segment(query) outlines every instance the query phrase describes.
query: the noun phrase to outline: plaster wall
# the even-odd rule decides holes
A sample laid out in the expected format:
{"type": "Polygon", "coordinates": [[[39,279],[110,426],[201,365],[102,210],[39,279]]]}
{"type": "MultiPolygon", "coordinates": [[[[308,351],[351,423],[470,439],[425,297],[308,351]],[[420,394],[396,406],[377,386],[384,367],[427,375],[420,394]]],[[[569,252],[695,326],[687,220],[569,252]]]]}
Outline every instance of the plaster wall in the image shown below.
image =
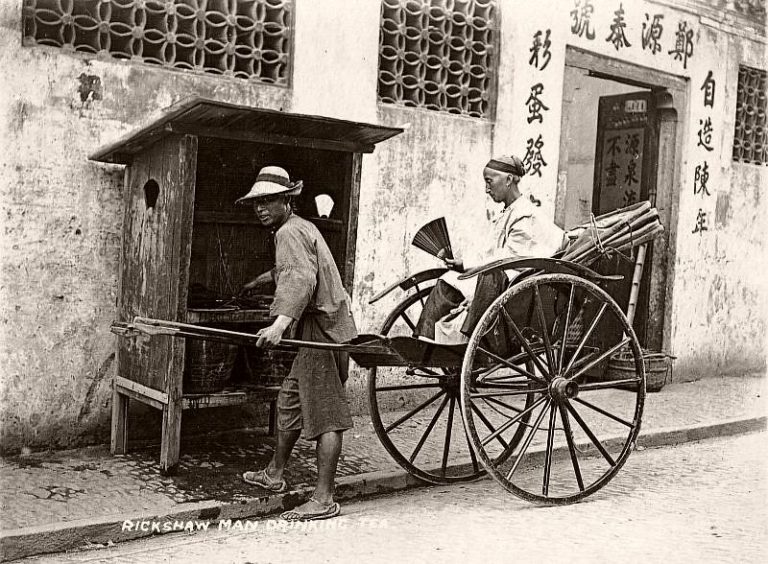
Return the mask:
{"type": "Polygon", "coordinates": [[[658,187],[672,198],[671,222],[666,226],[672,251],[667,266],[666,326],[663,341],[670,353],[677,356],[675,379],[691,379],[715,373],[725,374],[766,368],[765,334],[768,293],[759,265],[768,264],[768,251],[763,234],[768,226],[764,196],[767,167],[732,162],[732,149],[738,67],[742,64],[766,70],[765,21],[755,21],[753,5],[737,14],[730,2],[692,2],[591,0],[593,8],[588,26],[578,25],[573,10],[588,3],[540,3],[521,8],[510,25],[516,30],[510,34],[518,42],[511,62],[500,70],[513,110],[506,105],[501,90],[495,144],[498,148],[500,138],[530,139],[541,133],[545,144],[546,172],[541,176],[525,179],[549,203],[550,186],[559,181],[565,195],[572,180],[566,174],[554,179],[552,174],[561,160],[558,147],[562,96],[547,98],[550,109],[542,123],[526,123],[526,101],[534,84],[542,83],[544,92],[563,92],[564,60],[560,52],[567,46],[605,57],[620,75],[627,64],[683,78],[688,88],[676,106],[687,109],[677,116],[678,142],[676,149],[677,176],[674,186],[658,187]],[[534,31],[551,29],[552,57],[546,69],[538,72],[528,59],[534,31]],[[658,52],[642,46],[643,24],[650,25],[656,15],[664,27],[658,52]],[[693,30],[690,56],[675,57],[677,30],[693,30]],[[707,162],[709,196],[694,187],[696,168],[707,162]],[[713,107],[705,106],[702,87],[710,72],[716,86],[713,107]],[[712,126],[711,151],[699,144],[699,132],[708,118],[712,126]],[[628,44],[615,45],[610,39],[611,26],[621,22],[628,44]],[[699,213],[706,214],[707,231],[695,230],[699,213]]]}
{"type": "Polygon", "coordinates": [[[377,32],[370,32],[367,48],[354,49],[363,43],[354,22],[367,22],[366,26],[378,31],[378,2],[324,4],[325,10],[306,0],[297,1],[294,83],[290,89],[253,84],[243,80],[191,74],[42,47],[21,47],[22,0],[1,0],[0,5],[0,67],[4,70],[0,96],[0,202],[2,217],[0,296],[0,448],[4,450],[67,446],[108,440],[115,343],[109,327],[115,316],[122,209],[123,167],[93,163],[86,158],[95,150],[156,117],[158,111],[186,97],[195,95],[244,105],[372,121],[376,115],[377,32]],[[343,61],[347,73],[331,72],[339,60],[343,61]]]}
{"type": "MultiPolygon", "coordinates": [[[[678,355],[677,378],[764,368],[766,286],[757,264],[766,264],[765,167],[731,163],[736,74],[741,63],[765,69],[765,39],[715,6],[700,17],[687,1],[679,11],[668,2],[623,2],[631,46],[619,51],[605,39],[618,2],[594,0],[594,41],[571,33],[571,2],[548,0],[514,6],[502,1],[502,31],[495,121],[477,120],[376,103],[379,1],[317,3],[297,0],[293,87],[286,89],[62,52],[54,48],[21,46],[21,0],[1,0],[0,5],[0,66],[4,71],[0,97],[0,200],[2,223],[0,291],[0,445],[4,450],[66,446],[107,440],[111,379],[114,374],[114,337],[108,332],[115,313],[122,207],[122,168],[91,163],[86,155],[154,117],[148,114],[193,94],[258,107],[409,126],[404,134],[384,143],[363,159],[353,311],[363,331],[377,329],[398,298],[367,306],[370,297],[397,278],[434,265],[436,260],[409,245],[414,232],[427,221],[444,214],[457,247],[466,258],[486,245],[485,228],[498,210],[482,193],[481,170],[488,157],[499,152],[525,155],[529,141],[541,138],[542,174],[525,177],[522,189],[540,199],[547,213],[554,214],[558,183],[567,182],[558,172],[566,46],[572,46],[689,79],[689,113],[677,117],[684,137],[678,149],[679,176],[674,191],[673,225],[668,226],[675,254],[669,266],[668,323],[670,353],[678,355]],[[645,12],[664,14],[664,51],[653,56],[639,46],[645,12]],[[680,20],[695,28],[694,54],[685,67],[667,54],[680,20]],[[529,63],[533,32],[551,30],[551,56],[545,69],[529,63]],[[715,128],[713,153],[696,151],[698,120],[710,115],[715,128]],[[705,156],[710,163],[710,199],[693,194],[694,170],[705,156]],[[527,102],[533,85],[542,84],[543,120],[529,121],[527,102]],[[715,107],[704,109],[699,88],[711,69],[717,84],[715,107]],[[700,207],[714,219],[707,232],[691,233],[700,207]]],[[[355,406],[364,409],[364,372],[358,371],[348,384],[355,406]]]]}

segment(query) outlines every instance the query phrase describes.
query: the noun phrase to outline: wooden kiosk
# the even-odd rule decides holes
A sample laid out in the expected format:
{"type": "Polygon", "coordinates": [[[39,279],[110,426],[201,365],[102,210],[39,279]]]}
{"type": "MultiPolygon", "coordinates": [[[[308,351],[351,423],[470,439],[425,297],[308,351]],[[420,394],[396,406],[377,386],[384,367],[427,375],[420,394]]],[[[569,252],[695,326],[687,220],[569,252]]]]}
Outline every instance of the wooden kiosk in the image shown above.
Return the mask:
{"type": "MultiPolygon", "coordinates": [[[[118,322],[129,322],[138,316],[222,327],[259,325],[269,323],[268,301],[251,308],[195,307],[194,294],[201,287],[210,295],[231,296],[248,280],[273,267],[273,249],[269,231],[260,225],[250,206],[234,206],[235,199],[247,193],[262,165],[280,165],[290,172],[291,178],[304,180],[304,191],[296,202],[298,214],[316,224],[332,250],[348,291],[353,281],[362,153],[373,152],[376,143],[401,133],[402,129],[241,106],[195,98],[168,109],[161,117],[90,156],[92,160],[126,165],[124,194],[124,215],[119,279],[118,322]],[[316,201],[334,202],[328,217],[321,217],[316,201]]],[[[128,400],[134,399],[162,410],[161,471],[172,474],[178,462],[181,421],[183,409],[235,405],[274,397],[275,389],[252,387],[247,390],[193,394],[183,391],[186,340],[159,335],[147,338],[119,339],[116,376],[113,385],[111,452],[126,452],[128,400]]]]}

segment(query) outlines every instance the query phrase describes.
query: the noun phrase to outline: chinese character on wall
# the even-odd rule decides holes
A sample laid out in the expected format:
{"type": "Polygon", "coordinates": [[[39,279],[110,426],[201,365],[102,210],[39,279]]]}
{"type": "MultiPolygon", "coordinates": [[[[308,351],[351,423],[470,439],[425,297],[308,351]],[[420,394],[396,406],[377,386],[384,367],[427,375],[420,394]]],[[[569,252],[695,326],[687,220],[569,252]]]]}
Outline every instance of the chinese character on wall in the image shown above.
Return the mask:
{"type": "Polygon", "coordinates": [[[531,87],[530,95],[526,103],[528,107],[529,115],[526,122],[530,123],[534,121],[543,122],[543,117],[541,112],[549,109],[540,99],[539,97],[542,93],[544,88],[542,83],[538,83],[531,87]]]}
{"type": "Polygon", "coordinates": [[[674,60],[683,61],[683,67],[687,69],[687,60],[693,56],[693,37],[694,33],[693,29],[688,29],[686,21],[681,21],[678,26],[678,29],[676,35],[675,47],[667,53],[673,55],[674,60]]]}
{"type": "Polygon", "coordinates": [[[625,35],[626,22],[624,20],[624,15],[623,4],[620,4],[619,9],[614,12],[615,17],[610,27],[611,32],[605,41],[612,43],[617,51],[621,48],[631,46],[625,35]]]}
{"type": "Polygon", "coordinates": [[[584,36],[591,41],[595,38],[595,32],[591,21],[591,17],[594,11],[594,8],[590,0],[579,0],[575,0],[574,8],[570,13],[572,21],[571,28],[571,33],[580,37],[584,36]]]}
{"type": "Polygon", "coordinates": [[[660,41],[663,31],[663,27],[661,23],[663,16],[662,14],[654,14],[651,21],[649,14],[646,12],[645,17],[646,21],[642,24],[642,31],[641,42],[643,50],[649,49],[653,55],[654,55],[662,49],[660,41]]]}
{"type": "Polygon", "coordinates": [[[544,70],[550,62],[551,56],[550,48],[551,44],[550,38],[551,30],[547,28],[543,42],[541,38],[542,34],[541,29],[534,34],[533,44],[530,49],[531,56],[528,64],[534,66],[540,70],[544,70]]]}
{"type": "Polygon", "coordinates": [[[541,135],[539,134],[537,139],[529,138],[526,145],[526,153],[523,162],[527,173],[542,176],[541,168],[547,166],[542,154],[544,143],[541,135]]]}

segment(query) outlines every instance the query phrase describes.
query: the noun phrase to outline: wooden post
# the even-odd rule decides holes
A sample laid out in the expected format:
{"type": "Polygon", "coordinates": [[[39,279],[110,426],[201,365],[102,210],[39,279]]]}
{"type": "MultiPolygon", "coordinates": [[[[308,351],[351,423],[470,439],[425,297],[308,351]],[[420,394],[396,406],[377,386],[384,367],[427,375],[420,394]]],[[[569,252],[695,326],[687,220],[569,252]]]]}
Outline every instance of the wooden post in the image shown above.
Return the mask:
{"type": "Polygon", "coordinates": [[[183,381],[185,346],[185,339],[176,339],[172,337],[162,337],[168,340],[168,349],[170,353],[171,362],[165,374],[166,390],[168,402],[163,408],[160,466],[162,475],[169,475],[175,473],[179,460],[182,416],[183,406],[183,381]]]}
{"type": "Polygon", "coordinates": [[[111,435],[110,452],[113,454],[124,454],[126,451],[127,435],[127,418],[128,414],[129,398],[118,391],[113,381],[111,435]]]}
{"type": "Polygon", "coordinates": [[[170,475],[176,472],[179,460],[182,413],[182,397],[169,398],[168,404],[163,408],[160,465],[161,474],[166,475],[170,475]]]}

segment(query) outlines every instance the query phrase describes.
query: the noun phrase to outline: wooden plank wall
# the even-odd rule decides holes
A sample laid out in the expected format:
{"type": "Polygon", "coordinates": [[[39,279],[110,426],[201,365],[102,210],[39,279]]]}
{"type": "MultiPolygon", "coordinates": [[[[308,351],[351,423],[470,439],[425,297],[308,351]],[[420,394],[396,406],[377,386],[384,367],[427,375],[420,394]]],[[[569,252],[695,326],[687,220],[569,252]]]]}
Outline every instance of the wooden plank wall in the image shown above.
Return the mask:
{"type": "MultiPolygon", "coordinates": [[[[191,249],[191,236],[197,150],[197,136],[169,136],[135,157],[126,175],[125,202],[118,311],[120,321],[130,321],[137,315],[183,322],[186,306],[189,262],[191,249]],[[154,207],[148,208],[145,198],[145,184],[151,180],[157,181],[159,192],[154,207]]],[[[121,376],[159,390],[179,395],[184,356],[184,340],[163,336],[156,336],[145,339],[121,339],[118,354],[118,372],[121,376]],[[168,389],[178,383],[179,390],[168,389]]]]}

